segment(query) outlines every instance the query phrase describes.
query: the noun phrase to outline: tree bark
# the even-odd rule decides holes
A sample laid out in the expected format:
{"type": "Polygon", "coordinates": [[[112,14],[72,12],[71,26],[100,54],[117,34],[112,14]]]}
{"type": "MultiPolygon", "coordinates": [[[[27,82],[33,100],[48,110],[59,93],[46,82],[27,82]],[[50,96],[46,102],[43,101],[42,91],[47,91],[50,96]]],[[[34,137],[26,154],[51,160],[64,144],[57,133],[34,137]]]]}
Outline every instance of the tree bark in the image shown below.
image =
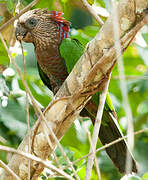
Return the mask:
{"type": "MultiPolygon", "coordinates": [[[[44,113],[46,119],[53,132],[55,133],[56,137],[60,140],[76,118],[79,113],[83,108],[87,102],[95,92],[101,90],[105,81],[107,80],[109,74],[113,67],[116,62],[116,51],[114,45],[114,40],[112,18],[112,13],[94,39],[90,41],[86,47],[85,51],[71,73],[66,80],[63,85],[57,93],[54,100],[49,104],[44,113]]],[[[124,51],[136,34],[136,32],[148,22],[148,14],[146,10],[148,7],[148,0],[120,0],[118,7],[118,14],[121,43],[122,50],[124,51]]],[[[52,143],[52,147],[53,148],[49,147],[47,139],[41,124],[44,120],[40,117],[32,129],[32,132],[36,134],[34,137],[33,142],[32,150],[34,154],[43,159],[46,159],[52,152],[56,147],[56,143],[49,130],[49,137],[52,143]]],[[[28,160],[20,155],[14,154],[9,163],[9,166],[22,180],[27,179],[28,174],[27,173],[28,160]]],[[[40,174],[44,168],[42,164],[32,161],[31,164],[31,175],[32,179],[36,179],[40,174]]],[[[28,146],[28,139],[29,135],[26,136],[20,145],[18,149],[25,152],[28,146]]],[[[2,180],[12,180],[15,179],[6,172],[3,173],[2,180]]]]}

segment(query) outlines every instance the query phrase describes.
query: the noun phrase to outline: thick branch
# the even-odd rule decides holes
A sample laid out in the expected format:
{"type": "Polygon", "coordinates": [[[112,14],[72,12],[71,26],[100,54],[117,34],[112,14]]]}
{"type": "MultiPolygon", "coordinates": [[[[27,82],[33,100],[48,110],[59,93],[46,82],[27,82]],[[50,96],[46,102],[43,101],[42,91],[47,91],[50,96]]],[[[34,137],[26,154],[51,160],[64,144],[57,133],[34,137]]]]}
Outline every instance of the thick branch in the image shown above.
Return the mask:
{"type": "MultiPolygon", "coordinates": [[[[47,107],[44,113],[50,127],[51,127],[58,139],[61,139],[62,137],[71,125],[80,111],[81,111],[87,102],[91,97],[97,90],[101,90],[103,86],[105,81],[113,67],[116,62],[116,51],[114,45],[114,41],[112,21],[112,14],[103,26],[100,31],[96,36],[87,46],[84,53],[63,85],[56,95],[55,98],[56,103],[53,103],[47,107]]],[[[148,14],[144,13],[141,13],[143,10],[148,8],[148,0],[121,0],[118,7],[119,30],[120,34],[122,53],[124,51],[136,34],[138,30],[148,22],[148,14]],[[139,11],[141,14],[138,13],[138,20],[136,12],[139,11]]],[[[38,156],[43,159],[45,159],[51,154],[53,149],[49,147],[48,142],[45,135],[41,125],[40,124],[41,118],[40,118],[33,127],[33,131],[36,131],[36,134],[33,145],[33,152],[38,156]]],[[[13,156],[9,163],[9,167],[22,179],[26,179],[27,175],[27,171],[25,172],[26,167],[21,175],[20,166],[27,167],[28,160],[18,155],[13,155],[13,156]]],[[[34,180],[41,172],[44,166],[36,162],[32,161],[31,164],[31,176],[34,180]]],[[[28,134],[21,144],[18,149],[24,151],[28,145],[28,134]]],[[[2,179],[13,180],[13,177],[6,173],[5,172],[2,179]]],[[[49,131],[49,137],[51,138],[52,148],[57,146],[49,131]]]]}

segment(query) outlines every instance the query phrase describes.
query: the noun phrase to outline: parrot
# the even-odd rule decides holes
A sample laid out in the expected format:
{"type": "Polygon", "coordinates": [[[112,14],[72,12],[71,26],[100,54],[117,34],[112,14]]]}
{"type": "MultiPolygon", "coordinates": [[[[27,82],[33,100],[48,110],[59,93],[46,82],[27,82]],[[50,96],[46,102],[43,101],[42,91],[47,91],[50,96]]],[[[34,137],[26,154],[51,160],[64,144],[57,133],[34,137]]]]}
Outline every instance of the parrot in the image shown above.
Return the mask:
{"type": "MultiPolygon", "coordinates": [[[[65,19],[62,12],[54,11],[50,11],[46,8],[47,9],[41,9],[39,8],[28,11],[19,17],[16,27],[15,35],[18,41],[23,41],[27,43],[33,43],[34,47],[34,50],[37,62],[37,66],[40,77],[44,84],[55,94],[59,89],[83,53],[85,48],[83,46],[78,40],[70,38],[70,22],[65,19]]],[[[101,124],[99,134],[98,136],[103,146],[119,138],[123,137],[123,135],[118,124],[117,119],[116,113],[112,104],[111,99],[108,92],[107,94],[101,124]]],[[[137,173],[137,164],[131,152],[130,151],[126,141],[123,140],[111,146],[106,148],[106,152],[119,172],[125,174],[126,172],[126,163],[127,151],[131,158],[131,173],[133,172],[137,173]]],[[[80,116],[86,116],[90,118],[93,124],[95,123],[95,119],[97,112],[99,101],[100,92],[97,92],[88,102],[85,107],[80,113],[80,116]]]]}

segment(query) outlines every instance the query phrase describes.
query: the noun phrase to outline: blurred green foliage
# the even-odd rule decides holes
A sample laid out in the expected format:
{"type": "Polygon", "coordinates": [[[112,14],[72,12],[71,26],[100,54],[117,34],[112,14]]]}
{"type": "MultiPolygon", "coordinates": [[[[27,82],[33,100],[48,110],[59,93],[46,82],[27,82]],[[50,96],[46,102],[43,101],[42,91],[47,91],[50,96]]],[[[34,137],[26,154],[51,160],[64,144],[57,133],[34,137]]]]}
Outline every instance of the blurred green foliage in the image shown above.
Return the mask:
{"type": "MultiPolygon", "coordinates": [[[[0,77],[0,136],[5,138],[6,142],[0,142],[2,144],[14,147],[17,147],[25,135],[27,129],[25,103],[26,105],[25,93],[25,89],[15,69],[10,62],[7,53],[0,41],[0,65],[9,66],[9,70],[4,72],[0,77]]],[[[134,129],[139,130],[148,127],[148,60],[148,47],[142,47],[133,43],[132,43],[123,56],[128,89],[128,94],[134,122],[134,129]]],[[[63,11],[67,19],[72,22],[71,37],[77,39],[85,46],[96,34],[99,30],[99,27],[92,17],[76,4],[74,0],[40,0],[40,2],[36,4],[34,8],[47,8],[51,10],[56,10],[63,11]]],[[[86,131],[85,130],[84,125],[92,132],[93,128],[90,119],[83,119],[83,123],[77,119],[75,121],[61,141],[61,143],[67,155],[71,161],[73,161],[85,155],[89,152],[89,143],[86,131]]],[[[29,87],[34,97],[42,107],[46,107],[52,99],[53,95],[42,83],[37,72],[36,61],[34,54],[33,46],[29,44],[23,43],[24,48],[26,51],[27,81],[29,87]]],[[[138,163],[139,170],[138,177],[129,177],[130,180],[139,179],[145,180],[148,179],[148,158],[147,154],[148,150],[148,133],[143,133],[135,137],[134,155],[138,163]]],[[[113,70],[112,76],[109,88],[110,94],[117,113],[121,128],[122,128],[124,133],[126,133],[127,125],[125,117],[125,112],[123,108],[119,80],[117,65],[113,70]]],[[[117,180],[123,176],[118,173],[114,166],[104,151],[97,153],[97,155],[102,178],[102,180],[117,180]]],[[[75,164],[74,167],[77,171],[80,179],[84,179],[85,171],[86,159],[83,159],[75,164]]],[[[5,1],[0,1],[1,2],[6,3],[8,9],[13,15],[17,2],[14,0],[9,0],[5,1]]],[[[24,70],[22,58],[21,54],[12,51],[16,61],[23,73],[24,70]]],[[[109,11],[111,7],[109,0],[97,0],[97,5],[107,9],[109,11]]],[[[67,164],[58,147],[55,151],[61,166],[66,166],[67,164]]],[[[31,126],[35,123],[35,112],[30,101],[29,108],[30,115],[29,116],[31,126]]],[[[148,43],[148,26],[144,27],[141,33],[147,45],[148,43]]],[[[0,152],[0,159],[7,163],[7,154],[4,152],[0,152]]],[[[94,166],[92,173],[91,180],[95,180],[98,179],[95,167],[94,166]]],[[[21,8],[29,4],[33,0],[21,0],[21,8]]],[[[46,171],[41,175],[41,179],[48,179],[48,174],[46,171]]],[[[72,174],[71,168],[67,168],[65,171],[70,174],[72,174]]],[[[101,146],[100,142],[97,143],[97,149],[101,146]]],[[[58,176],[53,179],[63,179],[58,176]]],[[[0,16],[0,21],[4,17],[0,16]]],[[[16,47],[18,52],[20,47],[16,47]]],[[[92,0],[88,3],[93,4],[92,0]]],[[[56,163],[53,158],[53,163],[56,163]]]]}
{"type": "Polygon", "coordinates": [[[9,59],[6,51],[1,41],[0,43],[0,64],[5,65],[3,66],[8,66],[9,64],[9,59]]]}

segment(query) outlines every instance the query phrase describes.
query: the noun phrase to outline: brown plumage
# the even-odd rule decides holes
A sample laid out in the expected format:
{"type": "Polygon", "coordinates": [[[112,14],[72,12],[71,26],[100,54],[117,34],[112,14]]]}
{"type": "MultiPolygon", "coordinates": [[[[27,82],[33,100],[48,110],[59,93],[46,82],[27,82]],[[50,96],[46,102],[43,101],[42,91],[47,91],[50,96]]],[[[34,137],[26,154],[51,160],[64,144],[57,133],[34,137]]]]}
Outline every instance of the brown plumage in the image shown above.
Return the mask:
{"type": "MultiPolygon", "coordinates": [[[[50,80],[51,87],[53,92],[56,93],[68,75],[66,68],[65,63],[63,59],[60,55],[59,49],[59,45],[61,42],[59,35],[58,27],[56,22],[54,19],[53,15],[49,13],[46,9],[42,11],[39,9],[34,9],[36,10],[29,11],[20,17],[17,25],[16,32],[17,39],[21,39],[21,38],[26,42],[33,43],[35,47],[35,52],[36,58],[40,67],[48,77],[50,80]]],[[[67,20],[66,23],[68,23],[67,20]]]]}
{"type": "MultiPolygon", "coordinates": [[[[30,42],[34,44],[35,49],[35,53],[39,68],[41,71],[42,75],[40,74],[43,81],[49,88],[51,88],[54,93],[56,93],[68,75],[64,60],[60,54],[59,47],[63,38],[67,37],[68,27],[69,29],[69,23],[61,17],[61,13],[54,11],[51,12],[46,9],[42,10],[38,9],[28,11],[28,12],[21,16],[17,25],[16,32],[16,36],[18,40],[23,40],[26,42],[30,42]],[[45,78],[44,80],[43,75],[45,78]]],[[[100,128],[99,137],[103,145],[111,142],[117,139],[122,137],[122,135],[115,119],[116,118],[114,110],[107,110],[109,111],[104,110],[102,120],[106,123],[102,123],[100,128]]],[[[125,173],[126,155],[126,151],[129,151],[126,143],[124,140],[107,148],[106,150],[109,156],[115,165],[121,173],[125,173]]],[[[97,106],[92,100],[87,103],[86,107],[82,110],[81,115],[85,116],[85,115],[90,117],[93,123],[94,123],[97,110],[97,106]]],[[[132,172],[137,172],[136,163],[131,154],[132,162],[132,172]]]]}

